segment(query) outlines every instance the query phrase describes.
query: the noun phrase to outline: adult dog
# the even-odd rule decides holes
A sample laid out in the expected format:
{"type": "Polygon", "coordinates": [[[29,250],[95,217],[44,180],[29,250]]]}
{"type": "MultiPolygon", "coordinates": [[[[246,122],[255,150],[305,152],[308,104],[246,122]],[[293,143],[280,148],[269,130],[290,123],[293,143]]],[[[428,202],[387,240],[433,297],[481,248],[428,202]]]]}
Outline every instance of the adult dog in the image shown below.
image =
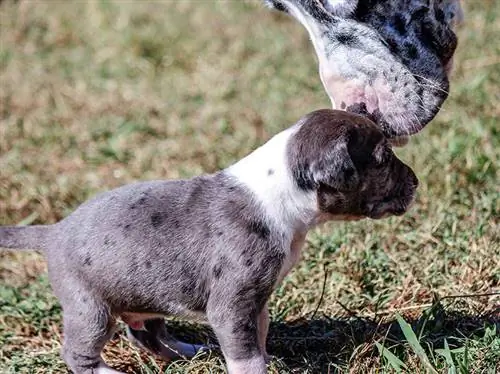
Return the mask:
{"type": "Polygon", "coordinates": [[[462,20],[462,10],[457,0],[265,0],[267,5],[291,15],[301,22],[308,31],[317,55],[321,80],[334,108],[341,109],[352,107],[367,112],[389,138],[409,136],[419,131],[434,118],[448,94],[449,86],[448,76],[457,42],[453,27],[462,20]]]}

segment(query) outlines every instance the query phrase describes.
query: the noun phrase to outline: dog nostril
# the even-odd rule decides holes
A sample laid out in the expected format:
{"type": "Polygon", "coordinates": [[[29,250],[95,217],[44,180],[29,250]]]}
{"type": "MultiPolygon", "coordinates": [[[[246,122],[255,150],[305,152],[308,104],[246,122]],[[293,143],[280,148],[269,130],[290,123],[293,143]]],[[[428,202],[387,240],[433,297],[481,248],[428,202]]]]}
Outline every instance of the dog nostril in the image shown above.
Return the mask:
{"type": "Polygon", "coordinates": [[[406,211],[405,207],[403,206],[399,206],[401,207],[396,208],[393,213],[398,216],[403,215],[406,211]]]}

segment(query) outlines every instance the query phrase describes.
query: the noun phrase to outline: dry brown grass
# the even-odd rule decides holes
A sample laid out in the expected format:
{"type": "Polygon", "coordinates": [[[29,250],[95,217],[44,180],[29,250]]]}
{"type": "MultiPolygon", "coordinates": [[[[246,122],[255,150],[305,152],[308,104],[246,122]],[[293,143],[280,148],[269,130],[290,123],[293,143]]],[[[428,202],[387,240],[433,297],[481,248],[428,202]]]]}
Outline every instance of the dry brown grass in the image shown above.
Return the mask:
{"type": "MultiPolygon", "coordinates": [[[[226,167],[307,112],[330,105],[318,79],[312,48],[304,30],[296,23],[251,2],[171,1],[153,2],[91,1],[61,2],[2,1],[0,13],[0,224],[56,222],[93,194],[136,180],[186,177],[226,167]]],[[[417,205],[406,216],[377,222],[333,224],[311,233],[302,263],[273,295],[269,351],[276,356],[271,371],[277,373],[353,372],[358,373],[393,371],[391,364],[373,345],[378,341],[406,363],[408,373],[427,371],[394,320],[399,310],[420,334],[420,342],[439,373],[452,368],[438,352],[447,340],[458,372],[492,372],[499,361],[500,339],[490,336],[493,327],[498,335],[500,297],[490,296],[438,300],[437,296],[500,292],[499,195],[498,185],[500,94],[500,6],[497,1],[470,2],[465,27],[461,32],[450,97],[434,122],[398,154],[416,170],[421,183],[417,205]],[[326,278],[322,303],[318,304],[326,278]]],[[[12,373],[60,373],[66,370],[59,358],[60,309],[49,288],[42,258],[34,253],[1,253],[0,264],[0,370],[12,373]]],[[[119,334],[104,353],[111,364],[129,372],[207,373],[222,371],[221,357],[215,352],[188,362],[165,363],[137,351],[119,334]]],[[[188,339],[204,341],[212,339],[210,333],[195,326],[175,325],[175,333],[188,339]]]]}

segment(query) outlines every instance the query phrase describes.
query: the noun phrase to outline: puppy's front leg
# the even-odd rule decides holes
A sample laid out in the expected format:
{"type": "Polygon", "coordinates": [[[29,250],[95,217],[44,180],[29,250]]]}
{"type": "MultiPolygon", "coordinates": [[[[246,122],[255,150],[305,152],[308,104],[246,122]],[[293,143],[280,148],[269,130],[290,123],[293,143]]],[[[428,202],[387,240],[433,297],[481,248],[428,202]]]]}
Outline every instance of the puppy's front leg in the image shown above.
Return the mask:
{"type": "Polygon", "coordinates": [[[236,303],[219,303],[216,305],[209,305],[207,308],[207,317],[218,339],[227,364],[229,374],[266,374],[266,364],[264,356],[259,343],[259,335],[258,331],[259,319],[259,312],[248,305],[244,305],[236,303]]]}

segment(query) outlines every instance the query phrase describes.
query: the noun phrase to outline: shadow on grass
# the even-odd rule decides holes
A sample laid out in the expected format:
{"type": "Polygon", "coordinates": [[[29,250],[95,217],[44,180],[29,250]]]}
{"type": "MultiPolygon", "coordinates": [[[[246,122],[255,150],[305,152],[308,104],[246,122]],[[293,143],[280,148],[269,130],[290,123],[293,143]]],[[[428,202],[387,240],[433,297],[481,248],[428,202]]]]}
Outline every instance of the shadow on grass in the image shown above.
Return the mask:
{"type": "MultiPolygon", "coordinates": [[[[314,372],[327,372],[334,367],[345,368],[349,366],[349,361],[356,356],[356,362],[365,359],[368,365],[372,358],[380,355],[374,343],[379,342],[385,346],[390,348],[393,353],[399,352],[398,358],[404,355],[405,337],[396,318],[382,322],[365,318],[331,318],[324,316],[313,320],[304,319],[291,322],[279,322],[271,324],[268,346],[269,352],[282,360],[288,368],[304,370],[308,369],[314,372]]],[[[416,319],[408,320],[420,341],[421,346],[427,351],[444,348],[445,338],[451,349],[462,347],[468,339],[478,339],[484,335],[486,327],[496,326],[496,331],[500,331],[500,319],[497,312],[480,315],[469,315],[461,313],[440,311],[432,316],[424,314],[416,319]]]]}
{"type": "MultiPolygon", "coordinates": [[[[284,322],[271,322],[268,340],[268,352],[277,358],[280,372],[287,369],[291,372],[331,373],[338,369],[348,371],[354,358],[358,366],[361,361],[367,371],[372,365],[379,366],[379,353],[374,342],[379,342],[404,362],[408,354],[415,355],[407,345],[407,340],[396,318],[379,320],[357,317],[335,317],[322,316],[312,319],[305,318],[284,322]]],[[[466,345],[471,346],[483,338],[488,328],[496,332],[500,331],[500,308],[487,313],[468,314],[463,312],[445,310],[440,303],[422,313],[416,318],[406,318],[419,340],[420,344],[431,358],[436,356],[436,349],[443,349],[446,341],[451,350],[459,350],[466,345]]],[[[217,343],[209,327],[200,329],[187,325],[175,323],[168,327],[177,338],[193,343],[202,341],[214,344],[217,343]]],[[[355,372],[366,372],[362,369],[355,372]]]]}

